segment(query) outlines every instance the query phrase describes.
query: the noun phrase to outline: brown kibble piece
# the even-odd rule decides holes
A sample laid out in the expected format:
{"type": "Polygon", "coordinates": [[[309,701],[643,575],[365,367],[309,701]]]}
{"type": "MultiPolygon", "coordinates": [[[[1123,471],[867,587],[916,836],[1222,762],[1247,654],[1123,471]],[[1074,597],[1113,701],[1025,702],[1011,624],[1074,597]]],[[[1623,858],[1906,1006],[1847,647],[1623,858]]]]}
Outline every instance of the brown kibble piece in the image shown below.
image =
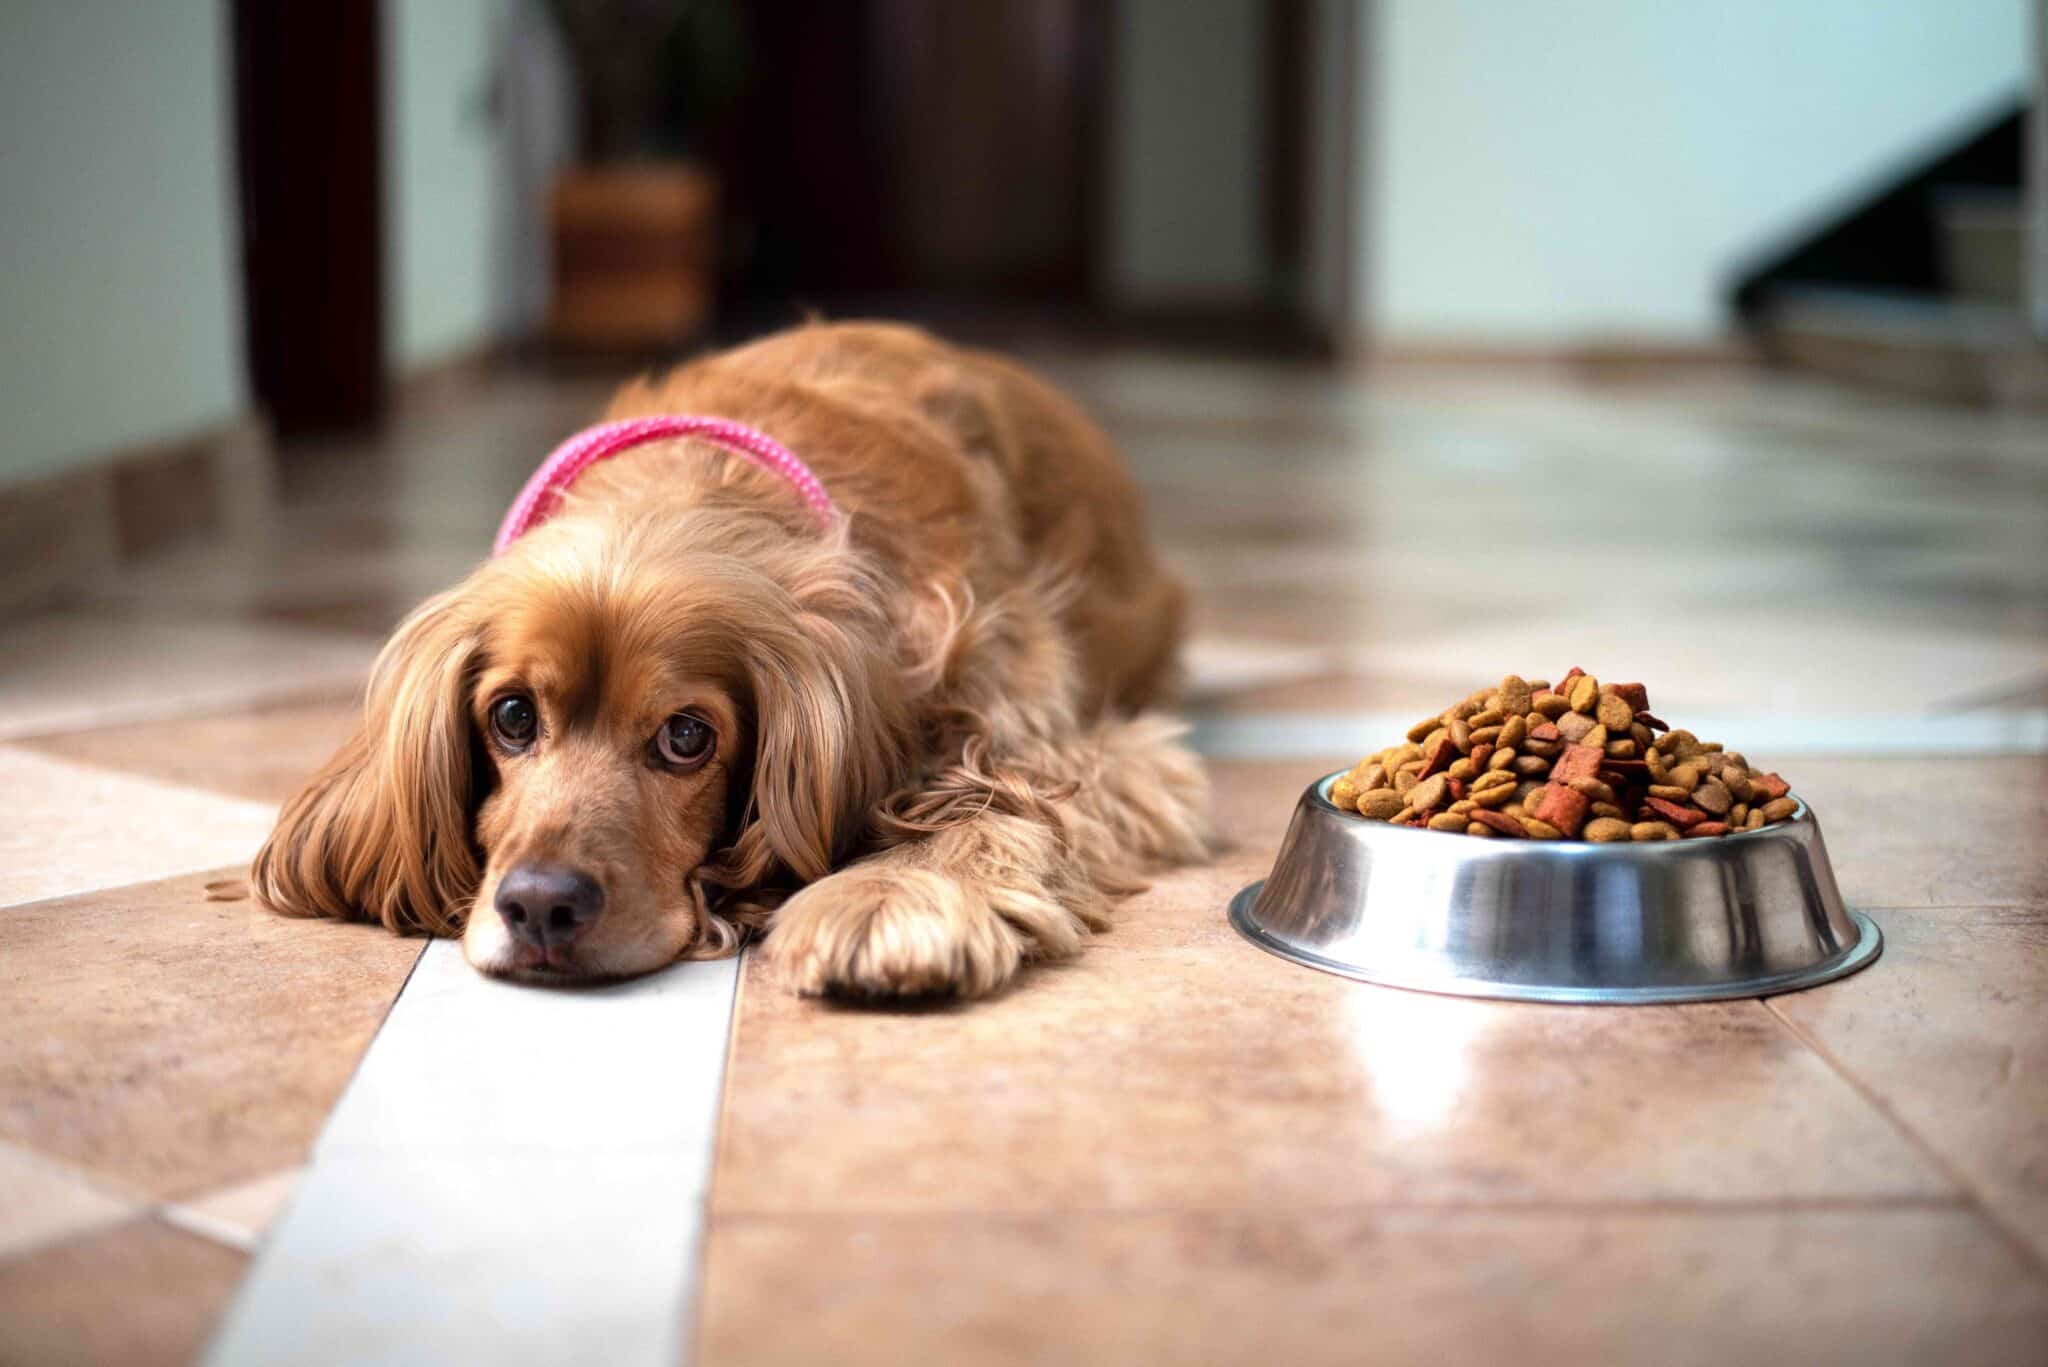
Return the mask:
{"type": "Polygon", "coordinates": [[[1527,713],[1531,708],[1534,694],[1531,685],[1519,676],[1510,674],[1503,678],[1497,690],[1502,711],[1510,716],[1519,716],[1527,713]]]}
{"type": "Polygon", "coordinates": [[[1402,810],[1406,804],[1401,796],[1390,789],[1382,788],[1358,794],[1356,808],[1360,815],[1377,820],[1390,820],[1402,810]]]}
{"type": "Polygon", "coordinates": [[[1798,803],[1789,797],[1778,797],[1765,804],[1761,809],[1765,822],[1774,822],[1789,818],[1795,814],[1798,803]]]}
{"type": "Polygon", "coordinates": [[[1349,811],[1358,809],[1357,800],[1361,794],[1358,785],[1347,776],[1338,778],[1331,784],[1330,799],[1331,803],[1340,809],[1349,811]]]}
{"type": "Polygon", "coordinates": [[[1662,841],[1678,839],[1680,835],[1679,830],[1671,824],[1660,821],[1647,821],[1634,824],[1630,829],[1631,839],[1635,841],[1662,841]]]}
{"type": "Polygon", "coordinates": [[[1448,785],[1445,775],[1434,775],[1418,782],[1407,794],[1406,805],[1418,812],[1426,812],[1434,809],[1445,801],[1448,785]]]}
{"type": "Polygon", "coordinates": [[[1724,816],[1733,805],[1733,797],[1725,785],[1718,779],[1711,778],[1702,782],[1691,794],[1691,800],[1694,805],[1714,816],[1724,816]]]}
{"type": "Polygon", "coordinates": [[[1572,712],[1590,715],[1595,709],[1600,695],[1597,680],[1588,675],[1582,675],[1572,683],[1568,698],[1572,712]]]}
{"type": "Polygon", "coordinates": [[[1630,823],[1623,820],[1608,818],[1600,818],[1587,823],[1582,833],[1586,840],[1596,843],[1605,843],[1630,839],[1630,823]]]}
{"type": "Polygon", "coordinates": [[[1463,832],[1468,823],[1463,814],[1441,813],[1430,818],[1427,824],[1429,829],[1440,831],[1463,832]]]}
{"type": "Polygon", "coordinates": [[[1613,803],[1618,801],[1618,796],[1612,787],[1596,778],[1588,777],[1577,777],[1565,781],[1571,788],[1585,795],[1591,800],[1599,802],[1613,803]]]}
{"type": "Polygon", "coordinates": [[[1610,692],[1600,696],[1596,705],[1595,718],[1612,733],[1625,733],[1634,722],[1634,710],[1621,698],[1610,692]]]}
{"type": "Polygon", "coordinates": [[[1598,723],[1588,716],[1573,712],[1567,712],[1559,717],[1554,726],[1567,741],[1577,743],[1594,730],[1598,723]]]}

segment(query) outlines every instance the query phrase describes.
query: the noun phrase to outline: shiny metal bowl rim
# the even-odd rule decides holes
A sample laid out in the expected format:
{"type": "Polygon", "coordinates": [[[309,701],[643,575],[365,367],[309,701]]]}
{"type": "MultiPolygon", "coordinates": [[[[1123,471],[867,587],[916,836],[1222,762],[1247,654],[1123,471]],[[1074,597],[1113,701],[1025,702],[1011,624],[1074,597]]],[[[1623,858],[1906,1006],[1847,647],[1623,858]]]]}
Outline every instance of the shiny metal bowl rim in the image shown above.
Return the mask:
{"type": "MultiPolygon", "coordinates": [[[[1238,933],[1255,946],[1278,957],[1331,974],[1374,985],[1449,996],[1557,1004],[1598,1005],[1641,1005],[1755,998],[1800,990],[1841,978],[1867,965],[1883,951],[1883,936],[1877,924],[1861,911],[1843,908],[1860,932],[1856,943],[1837,956],[1791,973],[1732,980],[1724,984],[1662,987],[1558,988],[1474,979],[1414,979],[1369,971],[1306,951],[1268,934],[1250,916],[1266,880],[1261,878],[1241,889],[1229,903],[1229,922],[1238,933]]],[[[1683,840],[1614,842],[1560,841],[1530,842],[1553,854],[1572,851],[1582,858],[1644,860],[1667,857],[1688,842],[1683,840]]],[[[1388,832],[1405,831],[1409,836],[1463,840],[1475,845],[1474,856],[1512,859],[1523,840],[1485,840],[1462,833],[1378,824],[1388,832]]],[[[1330,785],[1350,770],[1337,770],[1311,783],[1301,799],[1360,822],[1367,820],[1335,806],[1327,796],[1330,785]]],[[[1796,794],[1790,794],[1799,805],[1791,818],[1776,827],[1812,824],[1809,808],[1796,794]]],[[[1704,838],[1726,842],[1769,834],[1772,826],[1704,838]]]]}

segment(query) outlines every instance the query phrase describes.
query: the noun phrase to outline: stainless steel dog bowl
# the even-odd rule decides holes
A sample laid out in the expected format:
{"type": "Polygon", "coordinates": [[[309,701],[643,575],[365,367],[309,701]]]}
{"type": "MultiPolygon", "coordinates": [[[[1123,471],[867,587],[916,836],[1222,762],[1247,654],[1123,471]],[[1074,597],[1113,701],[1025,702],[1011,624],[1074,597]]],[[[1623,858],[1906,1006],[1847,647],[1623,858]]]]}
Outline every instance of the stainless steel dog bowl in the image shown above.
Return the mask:
{"type": "Polygon", "coordinates": [[[1844,909],[1816,819],[1803,802],[1789,821],[1727,837],[1648,843],[1591,843],[1490,840],[1368,821],[1334,807],[1327,796],[1333,773],[1304,792],[1269,877],[1244,889],[1230,904],[1231,923],[1254,944],[1295,962],[1377,984],[1448,994],[1565,1003],[1644,1004],[1762,996],[1805,988],[1861,969],[1879,956],[1882,935],[1869,917],[1844,909]]]}

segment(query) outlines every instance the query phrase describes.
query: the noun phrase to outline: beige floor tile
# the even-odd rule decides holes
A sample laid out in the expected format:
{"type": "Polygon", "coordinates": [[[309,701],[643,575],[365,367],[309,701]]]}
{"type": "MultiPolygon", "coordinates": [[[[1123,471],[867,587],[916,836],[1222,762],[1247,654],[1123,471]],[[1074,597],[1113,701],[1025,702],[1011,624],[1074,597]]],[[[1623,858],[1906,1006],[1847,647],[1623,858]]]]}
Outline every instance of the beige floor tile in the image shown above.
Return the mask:
{"type": "Polygon", "coordinates": [[[2048,899],[2048,765],[2034,757],[1854,759],[1752,756],[1758,763],[1776,766],[1818,813],[1843,897],[1856,907],[2031,905],[2048,899]]]}
{"type": "Polygon", "coordinates": [[[284,625],[222,621],[165,621],[151,616],[73,612],[34,617],[0,631],[0,657],[10,664],[0,676],[0,738],[8,739],[143,720],[177,718],[246,707],[254,703],[345,691],[366,679],[378,640],[284,625]]]}
{"type": "Polygon", "coordinates": [[[423,945],[368,926],[280,919],[246,902],[207,902],[204,873],[0,911],[8,948],[0,960],[0,1037],[13,1042],[0,1056],[0,1136],[78,1167],[115,1188],[176,1200],[265,1176],[300,1162],[423,945]]]}
{"type": "MultiPolygon", "coordinates": [[[[8,794],[8,820],[0,829],[0,907],[246,861],[254,855],[274,823],[275,808],[269,804],[238,800],[48,757],[0,744],[0,793],[8,794]]],[[[0,920],[13,915],[0,909],[0,920]]]]}
{"type": "Polygon", "coordinates": [[[1965,1364],[2008,1367],[2048,1361],[2048,1286],[1968,1209],[1942,1207],[1798,1212],[1344,1210],[955,1217],[731,1218],[716,1222],[709,1243],[698,1361],[715,1364],[949,1362],[1359,1364],[1640,1363],[1965,1364]]]}
{"type": "Polygon", "coordinates": [[[21,742],[14,747],[65,760],[267,803],[283,803],[335,752],[362,716],[361,705],[353,690],[333,699],[222,715],[172,719],[70,732],[21,742]]]}
{"type": "Polygon", "coordinates": [[[0,1141],[0,1261],[28,1249],[115,1223],[137,1212],[137,1203],[89,1184],[80,1173],[40,1155],[0,1141]]]}
{"type": "Polygon", "coordinates": [[[1265,854],[1246,851],[1213,868],[1166,875],[1128,906],[1122,922],[1077,961],[1032,972],[1010,995],[971,1007],[936,1011],[855,1011],[799,1000],[775,987],[760,959],[750,964],[735,1040],[714,1209],[720,1212],[1316,1207],[1332,1201],[1508,1202],[1925,1198],[1954,1189],[1885,1119],[1755,1002],[1606,1011],[1475,1001],[1368,987],[1280,961],[1240,940],[1222,918],[1228,895],[1262,870],[1265,854]]]}
{"type": "Polygon", "coordinates": [[[173,1225],[249,1252],[259,1244],[292,1199],[305,1172],[297,1167],[211,1192],[159,1209],[159,1215],[173,1225]]]}
{"type": "Polygon", "coordinates": [[[246,1264],[246,1255],[146,1218],[0,1263],[0,1364],[58,1367],[63,1364],[184,1364],[194,1359],[232,1294],[246,1264]]]}
{"type": "Polygon", "coordinates": [[[1886,935],[1885,956],[1871,969],[1829,989],[1778,998],[1770,1007],[1811,1038],[1929,1146],[2002,1223],[2028,1242],[2048,1269],[2048,1008],[2048,902],[2031,908],[1958,908],[1881,915],[1886,935]]]}

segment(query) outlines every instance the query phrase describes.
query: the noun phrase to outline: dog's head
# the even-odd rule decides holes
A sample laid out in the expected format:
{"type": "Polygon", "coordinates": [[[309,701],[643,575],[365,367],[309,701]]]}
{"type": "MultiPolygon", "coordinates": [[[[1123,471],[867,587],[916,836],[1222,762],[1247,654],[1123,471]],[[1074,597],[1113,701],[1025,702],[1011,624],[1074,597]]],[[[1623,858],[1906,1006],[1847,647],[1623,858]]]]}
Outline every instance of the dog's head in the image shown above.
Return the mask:
{"type": "Polygon", "coordinates": [[[371,676],[363,728],[287,808],[253,868],[263,900],[285,913],[372,917],[394,929],[463,934],[466,957],[485,972],[539,981],[615,978],[730,951],[738,942],[734,894],[822,877],[857,835],[861,814],[900,780],[904,760],[903,705],[876,616],[877,595],[837,540],[795,543],[739,513],[705,511],[669,520],[566,516],[535,531],[456,588],[418,608],[388,643],[371,676]]]}

